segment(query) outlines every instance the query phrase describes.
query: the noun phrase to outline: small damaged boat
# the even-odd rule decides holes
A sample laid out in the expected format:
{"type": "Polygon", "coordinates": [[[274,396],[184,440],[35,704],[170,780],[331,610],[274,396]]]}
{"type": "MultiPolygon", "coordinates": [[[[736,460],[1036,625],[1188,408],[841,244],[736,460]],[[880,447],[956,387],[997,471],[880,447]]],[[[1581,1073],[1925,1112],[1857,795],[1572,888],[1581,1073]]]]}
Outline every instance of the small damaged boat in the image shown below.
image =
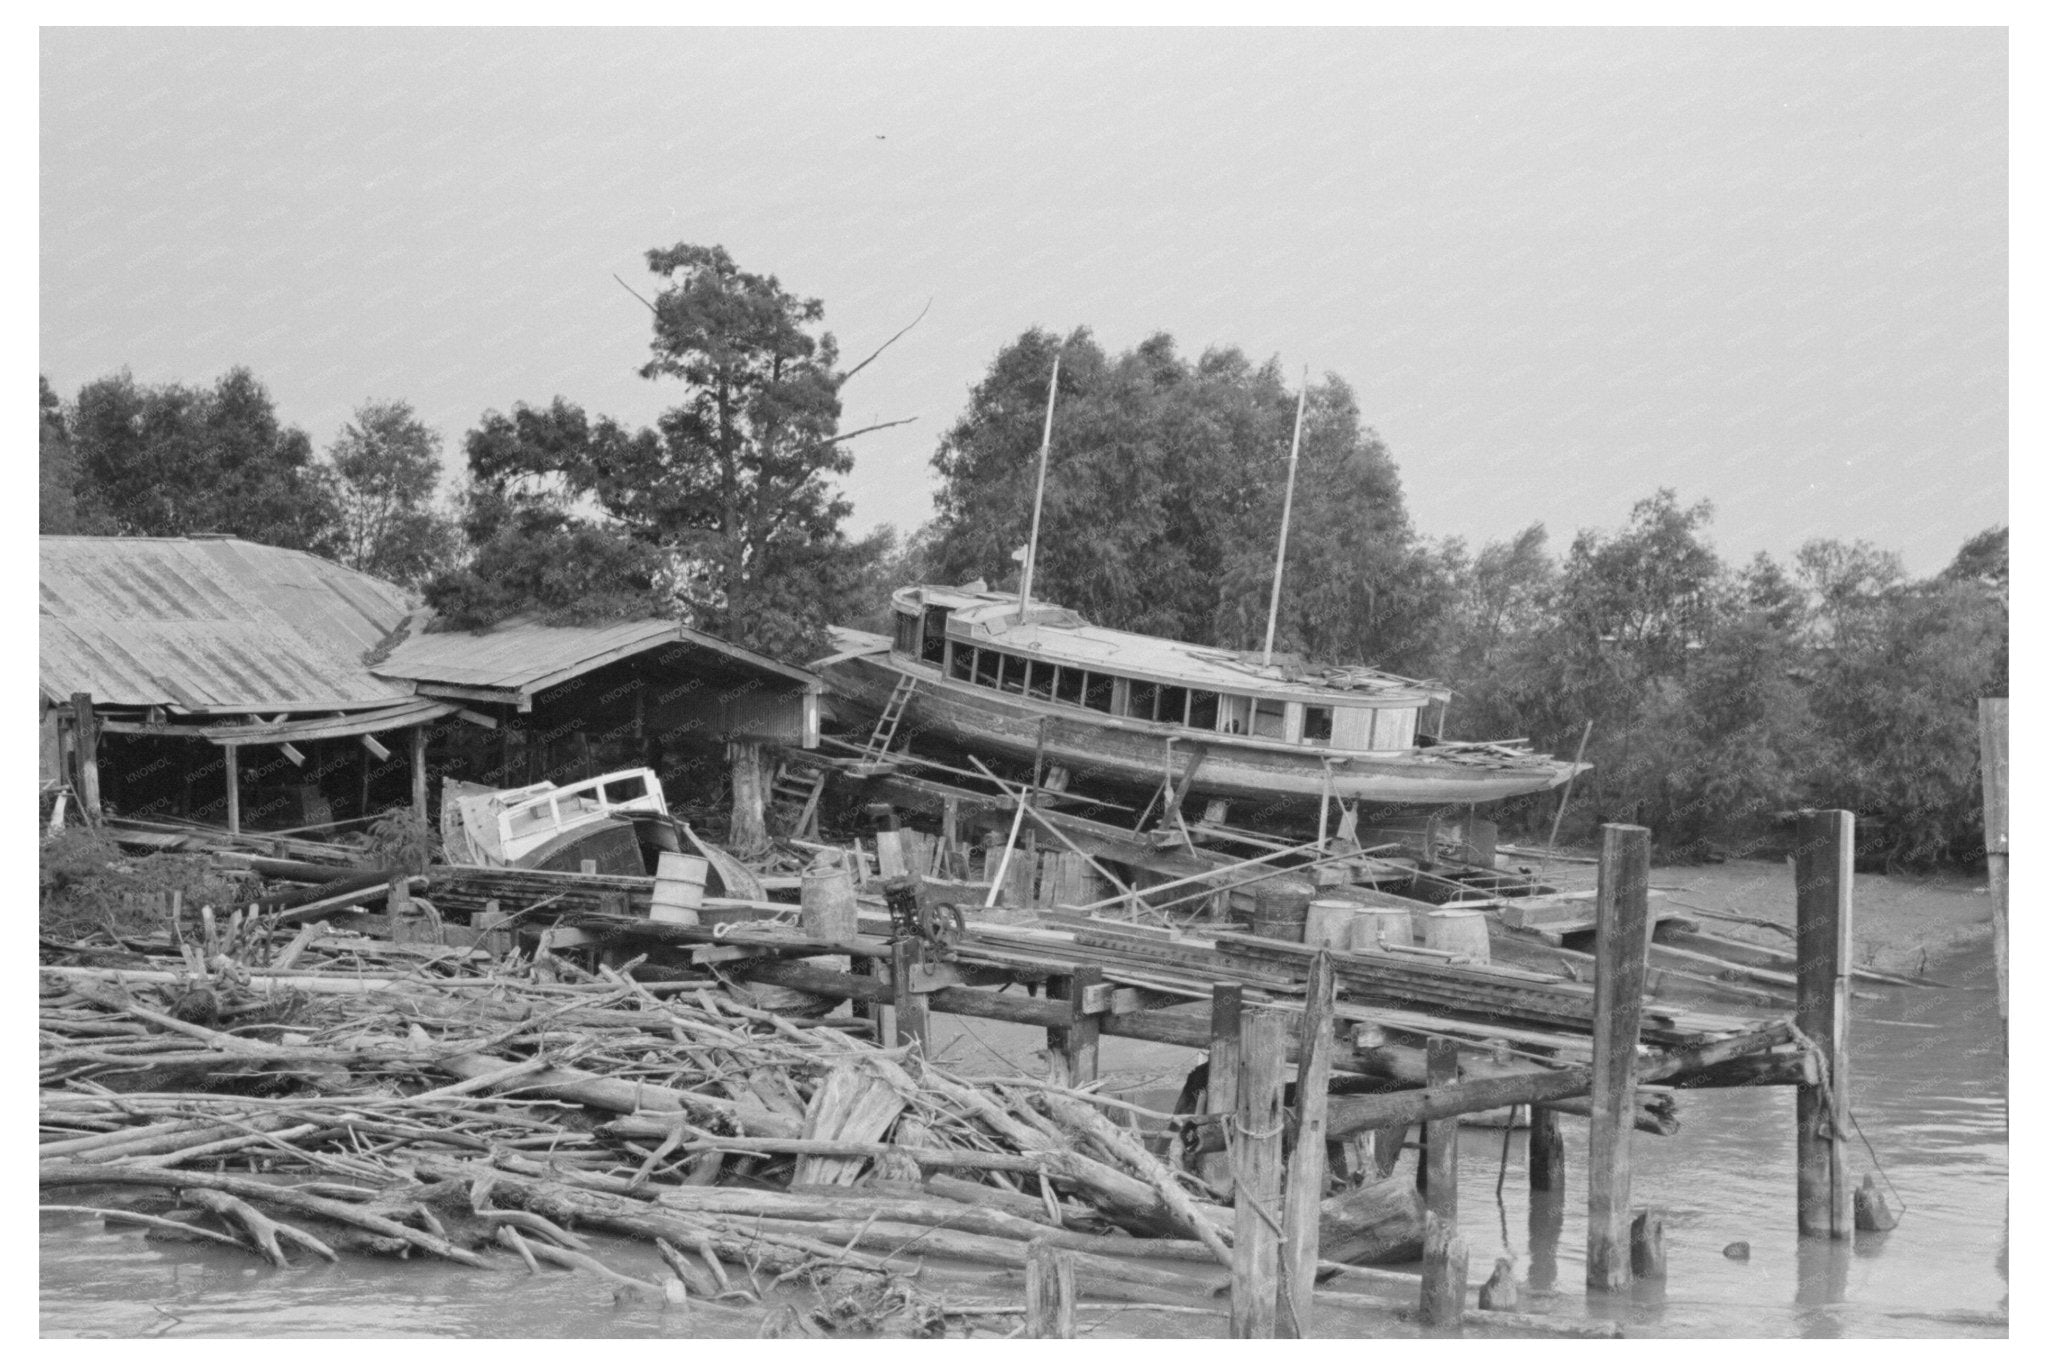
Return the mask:
{"type": "Polygon", "coordinates": [[[442,835],[446,858],[455,864],[576,872],[591,860],[600,874],[647,876],[661,853],[683,851],[675,821],[670,816],[661,784],[652,769],[636,768],[611,772],[562,787],[547,781],[511,789],[501,789],[449,779],[443,784],[442,835]]]}

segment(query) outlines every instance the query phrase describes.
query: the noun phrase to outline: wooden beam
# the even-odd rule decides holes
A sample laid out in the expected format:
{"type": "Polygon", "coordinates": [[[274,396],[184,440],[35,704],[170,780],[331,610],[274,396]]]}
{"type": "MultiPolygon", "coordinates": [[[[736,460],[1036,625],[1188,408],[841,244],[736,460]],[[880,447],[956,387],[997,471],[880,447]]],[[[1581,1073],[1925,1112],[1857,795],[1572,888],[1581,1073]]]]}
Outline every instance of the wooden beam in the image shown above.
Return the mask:
{"type": "Polygon", "coordinates": [[[1281,1276],[1275,1334],[1284,1339],[1308,1339],[1313,1336],[1315,1276],[1319,1263],[1321,1206],[1326,1184],[1328,1087],[1334,1043],[1334,975],[1327,953],[1318,953],[1312,964],[1306,988],[1296,1089],[1296,1133],[1286,1179],[1281,1276]]]}
{"type": "Polygon", "coordinates": [[[1596,963],[1592,1077],[1592,1113],[1589,1125],[1588,1240],[1586,1266],[1588,1288],[1600,1291],[1621,1290],[1630,1284],[1631,1138],[1634,1122],[1635,1054],[1640,1032],[1648,938],[1648,881],[1650,830],[1639,826],[1612,824],[1604,826],[1596,908],[1596,963]]]}
{"type": "MultiPolygon", "coordinates": [[[[1429,1120],[1425,1127],[1423,1159],[1419,1168],[1425,1175],[1423,1186],[1426,1209],[1455,1226],[1458,1211],[1457,1152],[1459,1118],[1453,1114],[1429,1120]]],[[[1455,1040],[1431,1036],[1426,1042],[1427,1082],[1430,1088],[1456,1085],[1459,1074],[1459,1049],[1455,1040]]]]}
{"type": "Polygon", "coordinates": [[[428,776],[426,759],[427,739],[427,726],[414,726],[408,731],[411,779],[411,804],[416,816],[424,821],[430,820],[427,802],[428,776]]]}
{"type": "Polygon", "coordinates": [[[1794,1021],[1819,1053],[1820,1085],[1801,1085],[1797,1091],[1797,1188],[1798,1230],[1802,1236],[1853,1237],[1853,1191],[1847,1174],[1848,1012],[1852,925],[1853,815],[1846,811],[1802,811],[1798,817],[1795,859],[1798,966],[1798,1003],[1794,1021]]]}
{"type": "MultiPolygon", "coordinates": [[[[1216,985],[1211,988],[1210,1032],[1206,1113],[1233,1119],[1237,1108],[1237,1089],[1240,1071],[1240,1041],[1243,989],[1241,985],[1216,985]]],[[[1230,1153],[1227,1149],[1201,1155],[1197,1160],[1197,1174],[1226,1200],[1233,1196],[1234,1178],[1230,1153]]]]}

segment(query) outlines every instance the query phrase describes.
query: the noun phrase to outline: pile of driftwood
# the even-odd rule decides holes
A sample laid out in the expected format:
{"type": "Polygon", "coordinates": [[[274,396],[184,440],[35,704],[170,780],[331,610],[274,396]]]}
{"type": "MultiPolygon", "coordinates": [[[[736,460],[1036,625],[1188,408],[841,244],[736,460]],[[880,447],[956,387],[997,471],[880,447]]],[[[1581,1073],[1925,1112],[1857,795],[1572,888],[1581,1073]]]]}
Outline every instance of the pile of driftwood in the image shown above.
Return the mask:
{"type": "MultiPolygon", "coordinates": [[[[1005,1322],[1018,1303],[959,1303],[961,1279],[938,1272],[962,1263],[1022,1287],[1032,1255],[1066,1251],[1093,1296],[1205,1306],[1228,1277],[1231,1213],[1199,1179],[1158,1159],[1164,1140],[1139,1128],[1147,1110],[1030,1078],[964,1083],[911,1048],[882,1049],[864,1038],[864,1020],[790,1020],[747,1006],[713,985],[635,980],[631,963],[590,973],[547,953],[496,961],[480,951],[382,942],[310,926],[281,951],[269,951],[246,923],[209,924],[204,941],[46,952],[41,978],[40,1178],[47,1207],[93,1207],[166,1235],[246,1245],[272,1261],[360,1252],[441,1257],[470,1266],[574,1267],[681,1311],[751,1311],[790,1331],[879,1330],[925,1334],[1005,1322]],[[665,1273],[616,1270],[623,1242],[592,1243],[590,1231],[653,1244],[665,1273]]],[[[1348,1235],[1407,1237],[1420,1227],[1405,1183],[1389,1216],[1333,1209],[1348,1235]]]]}

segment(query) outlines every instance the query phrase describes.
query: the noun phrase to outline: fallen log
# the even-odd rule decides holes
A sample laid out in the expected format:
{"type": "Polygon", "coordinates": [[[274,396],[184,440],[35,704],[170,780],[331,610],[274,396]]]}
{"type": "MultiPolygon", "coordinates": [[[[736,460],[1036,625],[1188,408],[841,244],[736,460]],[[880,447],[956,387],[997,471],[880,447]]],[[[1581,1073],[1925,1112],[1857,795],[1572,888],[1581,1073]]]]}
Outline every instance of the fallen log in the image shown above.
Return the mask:
{"type": "MultiPolygon", "coordinates": [[[[549,1067],[529,1074],[496,1080],[491,1087],[502,1091],[530,1092],[628,1115],[644,1110],[687,1113],[694,1117],[729,1120],[745,1134],[793,1139],[802,1127],[796,1120],[760,1107],[712,1096],[608,1078],[564,1067],[549,1067]]],[[[432,1065],[461,1079],[491,1079],[507,1067],[504,1059],[467,1054],[432,1058],[432,1065]]]]}

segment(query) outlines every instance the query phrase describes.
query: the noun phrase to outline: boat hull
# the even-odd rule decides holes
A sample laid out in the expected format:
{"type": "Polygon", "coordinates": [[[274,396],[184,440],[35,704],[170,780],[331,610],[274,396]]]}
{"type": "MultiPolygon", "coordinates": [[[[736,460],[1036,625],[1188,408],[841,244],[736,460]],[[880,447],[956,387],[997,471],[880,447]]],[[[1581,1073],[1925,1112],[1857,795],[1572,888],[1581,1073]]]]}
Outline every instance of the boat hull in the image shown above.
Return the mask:
{"type": "Polygon", "coordinates": [[[940,677],[935,669],[907,667],[889,652],[836,659],[820,668],[837,693],[863,719],[879,715],[902,676],[919,680],[896,733],[896,748],[924,733],[970,750],[990,751],[1065,767],[1073,778],[1155,790],[1170,771],[1177,783],[1194,767],[1191,796],[1243,803],[1231,818],[1255,817],[1260,802],[1293,811],[1320,801],[1326,789],[1334,800],[1394,805],[1432,805],[1488,802],[1547,789],[1564,781],[1570,765],[1546,764],[1515,768],[1492,768],[1431,758],[1428,749],[1330,757],[1327,767],[1319,751],[1260,746],[1232,736],[1177,731],[1103,715],[1099,720],[1067,707],[940,677]]]}

